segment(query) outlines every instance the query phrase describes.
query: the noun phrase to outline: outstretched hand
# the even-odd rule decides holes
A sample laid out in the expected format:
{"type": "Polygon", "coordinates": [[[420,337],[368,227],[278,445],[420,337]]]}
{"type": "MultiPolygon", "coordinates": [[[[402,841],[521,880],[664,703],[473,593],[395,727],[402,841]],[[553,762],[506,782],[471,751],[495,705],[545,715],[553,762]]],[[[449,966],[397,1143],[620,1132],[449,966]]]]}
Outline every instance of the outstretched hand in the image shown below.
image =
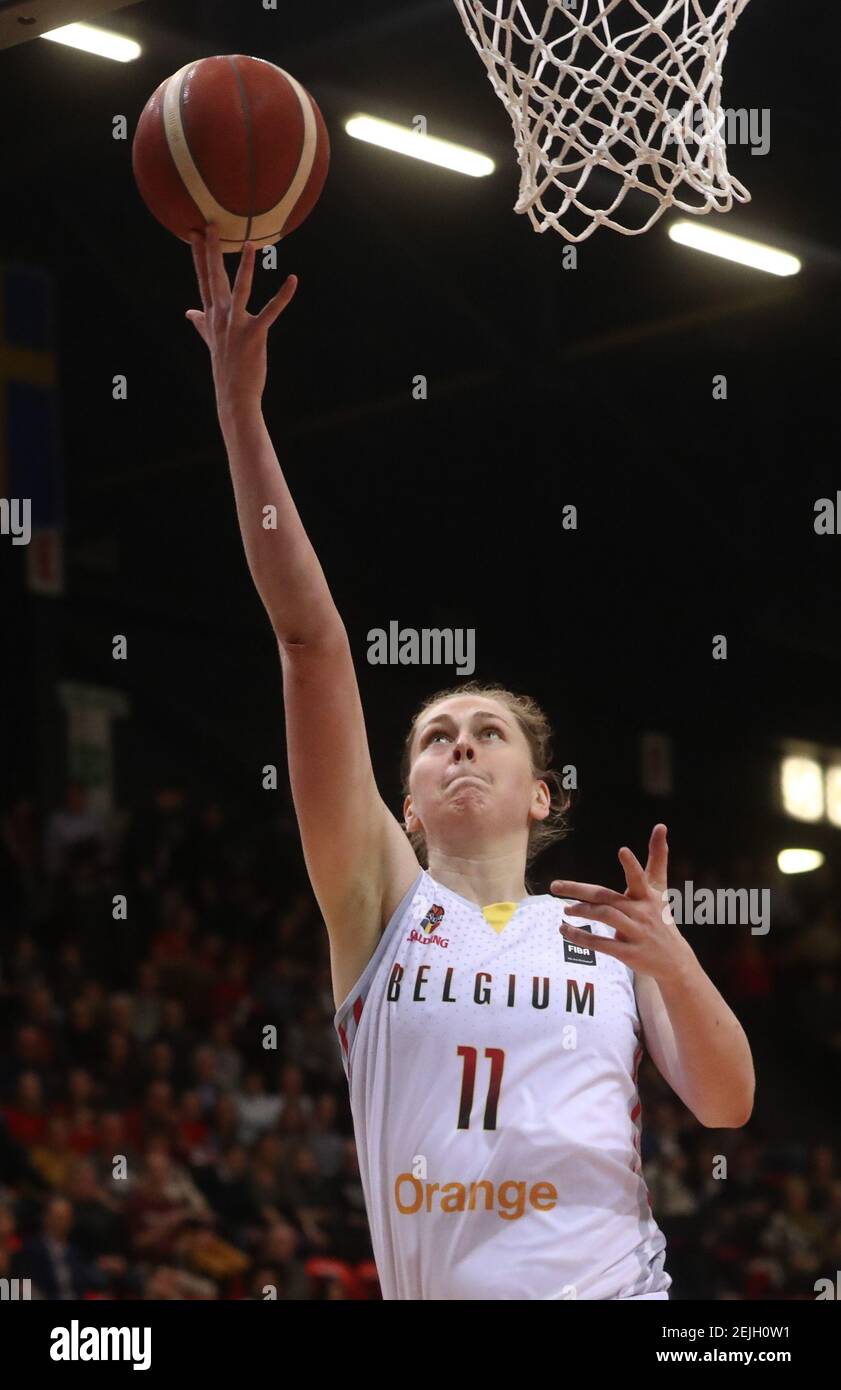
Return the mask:
{"type": "Polygon", "coordinates": [[[664,984],[678,976],[685,964],[689,947],[674,922],[666,897],[668,856],[667,827],[658,823],[650,836],[648,858],[645,870],[630,849],[623,847],[617,853],[626,878],[626,891],[620,893],[599,885],[563,880],[552,880],[549,891],[559,896],[575,898],[575,902],[564,907],[565,916],[576,916],[600,922],[616,930],[616,938],[605,938],[566,923],[561,927],[562,935],[574,944],[588,947],[621,960],[637,973],[649,976],[664,984]]]}
{"type": "Polygon", "coordinates": [[[190,235],[193,257],[203,308],[187,310],[185,317],[193,324],[210,350],[217,398],[219,405],[252,400],[260,402],[265,386],[267,371],[267,337],[269,328],[291,301],[297,288],[297,277],[290,274],[273,297],[257,315],[246,312],[252,288],[256,248],[253,242],[244,243],[233,289],[225,268],[217,226],[208,224],[205,236],[196,231],[190,235]]]}

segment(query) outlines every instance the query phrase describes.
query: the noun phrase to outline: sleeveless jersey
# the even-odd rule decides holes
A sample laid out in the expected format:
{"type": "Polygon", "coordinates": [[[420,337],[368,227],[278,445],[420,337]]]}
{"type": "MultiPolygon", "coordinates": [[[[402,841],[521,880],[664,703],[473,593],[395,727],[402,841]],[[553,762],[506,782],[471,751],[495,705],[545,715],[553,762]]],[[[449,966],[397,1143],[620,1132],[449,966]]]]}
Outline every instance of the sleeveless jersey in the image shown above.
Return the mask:
{"type": "MultiPolygon", "coordinates": [[[[672,1279],[664,1270],[665,1239],[654,1220],[640,1160],[641,1109],[635,1084],[642,1050],[632,970],[612,957],[563,940],[564,900],[547,894],[481,908],[421,871],[389,921],[364,972],[336,1013],[374,1253],[384,1300],[520,1300],[665,1298],[672,1279]]],[[[593,921],[584,928],[599,936],[615,937],[614,929],[593,921]]]]}

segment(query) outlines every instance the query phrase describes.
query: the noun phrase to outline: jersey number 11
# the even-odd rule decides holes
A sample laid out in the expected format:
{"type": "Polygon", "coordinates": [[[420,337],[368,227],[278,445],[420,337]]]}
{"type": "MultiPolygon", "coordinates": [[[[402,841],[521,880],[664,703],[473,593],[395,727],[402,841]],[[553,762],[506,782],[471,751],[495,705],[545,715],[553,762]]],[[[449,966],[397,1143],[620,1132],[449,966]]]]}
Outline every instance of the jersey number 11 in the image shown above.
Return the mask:
{"type": "MultiPolygon", "coordinates": [[[[470,1046],[457,1046],[457,1053],[463,1060],[463,1067],[458,1122],[458,1129],[469,1129],[475,1088],[478,1052],[477,1048],[470,1046]]],[[[494,1130],[497,1124],[497,1114],[505,1056],[504,1050],[490,1047],[484,1049],[484,1056],[490,1060],[490,1078],[484,1113],[483,1129],[494,1130]]]]}

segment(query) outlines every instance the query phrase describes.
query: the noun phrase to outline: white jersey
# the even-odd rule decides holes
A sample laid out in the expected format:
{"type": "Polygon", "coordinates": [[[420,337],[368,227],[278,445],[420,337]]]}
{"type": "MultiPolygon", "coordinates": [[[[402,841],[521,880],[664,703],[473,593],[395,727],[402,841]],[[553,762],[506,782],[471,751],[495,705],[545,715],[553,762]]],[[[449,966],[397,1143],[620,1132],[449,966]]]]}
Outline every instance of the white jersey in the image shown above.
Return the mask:
{"type": "MultiPolygon", "coordinates": [[[[564,900],[547,894],[481,908],[421,871],[386,926],[371,960],[335,1016],[349,1089],[364,1195],[384,1300],[520,1300],[665,1298],[672,1279],[664,1270],[665,1240],[653,1218],[640,1160],[640,1105],[635,1081],[642,1050],[632,971],[617,959],[566,942],[560,933],[564,900]]],[[[594,935],[614,937],[613,929],[595,921],[588,925],[594,935]]]]}

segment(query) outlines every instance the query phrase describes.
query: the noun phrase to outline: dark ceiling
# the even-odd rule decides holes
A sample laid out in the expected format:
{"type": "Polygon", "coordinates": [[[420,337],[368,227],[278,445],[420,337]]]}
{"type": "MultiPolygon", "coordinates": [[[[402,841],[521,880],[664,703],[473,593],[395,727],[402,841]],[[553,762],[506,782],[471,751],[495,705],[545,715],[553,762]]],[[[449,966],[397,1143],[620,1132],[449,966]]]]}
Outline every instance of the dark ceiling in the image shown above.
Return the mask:
{"type": "MultiPolygon", "coordinates": [[[[366,665],[366,631],[396,618],[403,626],[476,628],[479,677],[499,679],[542,698],[557,721],[562,761],[581,761],[598,796],[633,802],[636,731],[664,727],[679,735],[687,778],[726,777],[710,754],[783,733],[841,743],[838,690],[841,538],[813,534],[814,501],[841,488],[837,419],[838,231],[837,6],[821,0],[753,0],[738,23],[725,68],[725,105],[771,110],[771,152],[761,158],[735,147],[730,166],[754,197],[723,224],[802,254],[803,275],[780,281],[672,245],[663,220],[642,238],[601,231],[580,246],[577,271],[562,269],[562,239],[513,214],[518,181],[508,122],[450,0],[283,3],[267,13],[257,0],[147,0],[108,16],[107,24],[143,44],[142,59],[123,66],[38,40],[0,54],[0,86],[5,104],[3,258],[48,266],[57,280],[66,475],[69,578],[61,619],[62,674],[126,687],[133,700],[132,733],[124,731],[123,795],[147,778],[185,767],[234,787],[282,751],[280,679],[272,637],[242,559],[206,350],[183,313],[198,304],[189,250],[153,221],[133,186],[129,143],[111,139],[115,114],[134,125],[152,89],[191,58],[233,51],[264,57],[292,71],[316,96],[332,134],[332,168],[322,200],[308,222],[279,247],[281,269],[299,274],[298,298],[272,331],[265,412],[281,461],[354,643],[378,770],[391,798],[402,728],[419,698],[458,678],[444,670],[366,665]],[[423,112],[431,132],[473,144],[498,160],[494,176],[473,181],[351,141],[342,120],[357,109],[403,121],[423,112]],[[113,632],[130,633],[133,659],[116,680],[109,647],[113,632]],[[129,401],[112,402],[110,380],[128,374],[129,401]],[[578,505],[579,532],[561,529],[561,508],[578,505]],[[711,660],[713,635],[729,637],[728,662],[711,660]],[[428,375],[429,401],[412,401],[411,379],[428,375]],[[712,401],[712,377],[727,374],[729,400],[712,401]]],[[[274,292],[276,276],[259,269],[253,308],[274,292]]],[[[719,780],[711,800],[731,800],[719,780]]]]}

